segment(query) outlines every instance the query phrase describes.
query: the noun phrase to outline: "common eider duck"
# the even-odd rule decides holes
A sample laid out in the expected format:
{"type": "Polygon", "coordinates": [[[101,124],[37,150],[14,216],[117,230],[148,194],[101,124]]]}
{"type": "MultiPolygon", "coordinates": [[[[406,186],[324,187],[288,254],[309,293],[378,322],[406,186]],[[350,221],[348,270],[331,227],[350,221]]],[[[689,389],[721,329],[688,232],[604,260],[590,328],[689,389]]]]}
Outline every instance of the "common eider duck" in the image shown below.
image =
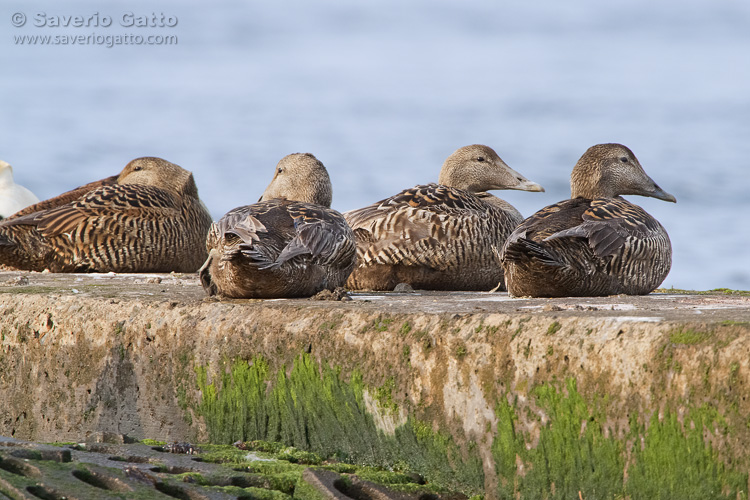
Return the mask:
{"type": "Polygon", "coordinates": [[[0,220],[4,219],[28,206],[40,201],[29,189],[14,182],[13,169],[11,165],[4,161],[0,160],[0,220]]]}
{"type": "Polygon", "coordinates": [[[630,149],[620,144],[601,144],[589,148],[578,161],[571,174],[571,199],[545,207],[524,221],[509,237],[503,251],[502,261],[508,292],[514,296],[551,297],[572,296],[602,296],[618,294],[641,295],[650,293],[664,281],[671,267],[671,244],[665,228],[642,208],[624,199],[620,195],[641,195],[676,203],[675,197],[661,189],[645,172],[630,149]]]}
{"type": "Polygon", "coordinates": [[[341,214],[331,209],[332,189],[330,178],[323,164],[314,155],[297,153],[282,158],[277,165],[273,179],[257,203],[233,209],[212,225],[207,240],[208,257],[198,275],[207,294],[231,298],[278,298],[311,296],[323,290],[331,290],[344,285],[355,263],[356,256],[354,235],[341,214]]]}
{"type": "Polygon", "coordinates": [[[116,178],[103,179],[30,207],[0,223],[0,264],[24,270],[62,272],[195,272],[206,258],[205,239],[212,220],[208,211],[199,198],[196,184],[190,172],[161,158],[143,157],[131,161],[116,178]]]}
{"type": "Polygon", "coordinates": [[[356,235],[358,264],[347,282],[347,287],[354,290],[370,290],[389,291],[402,282],[416,289],[443,290],[472,290],[487,291],[496,287],[504,278],[499,259],[500,251],[507,237],[524,218],[512,205],[486,192],[495,189],[513,189],[529,191],[545,191],[540,185],[530,181],[506,165],[493,149],[484,145],[470,145],[457,150],[444,161],[437,184],[418,185],[371,205],[343,213],[356,235]]]}

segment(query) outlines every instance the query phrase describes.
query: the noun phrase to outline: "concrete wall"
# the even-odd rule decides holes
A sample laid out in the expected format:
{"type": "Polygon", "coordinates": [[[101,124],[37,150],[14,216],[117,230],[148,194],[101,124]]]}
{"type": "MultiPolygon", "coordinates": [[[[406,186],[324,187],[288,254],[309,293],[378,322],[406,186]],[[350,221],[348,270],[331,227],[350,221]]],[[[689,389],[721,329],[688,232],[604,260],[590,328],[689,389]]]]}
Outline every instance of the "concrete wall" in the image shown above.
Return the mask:
{"type": "Polygon", "coordinates": [[[100,431],[171,441],[226,442],[257,439],[281,441],[339,459],[376,464],[403,464],[432,480],[464,492],[509,497],[520,491],[532,497],[569,498],[580,490],[583,498],[747,498],[750,439],[750,297],[724,293],[583,299],[524,300],[483,293],[357,294],[347,303],[298,300],[221,302],[205,299],[194,276],[96,276],[0,273],[0,435],[42,441],[75,441],[100,431]]]}

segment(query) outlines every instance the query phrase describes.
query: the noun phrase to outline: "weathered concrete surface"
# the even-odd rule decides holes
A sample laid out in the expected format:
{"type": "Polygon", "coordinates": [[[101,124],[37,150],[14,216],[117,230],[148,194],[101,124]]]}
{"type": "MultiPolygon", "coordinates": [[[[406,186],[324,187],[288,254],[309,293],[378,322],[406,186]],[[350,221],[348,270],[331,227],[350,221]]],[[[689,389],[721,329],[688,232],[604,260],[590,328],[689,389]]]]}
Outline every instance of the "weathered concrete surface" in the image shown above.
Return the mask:
{"type": "MultiPolygon", "coordinates": [[[[302,352],[322,365],[336,367],[344,378],[358,370],[365,386],[364,404],[381,430],[390,436],[412,418],[452,438],[462,450],[474,449],[482,463],[485,490],[493,494],[508,481],[498,461],[501,445],[496,442],[505,424],[500,407],[512,406],[512,435],[523,444],[510,463],[523,476],[523,449],[533,449],[555,422],[551,407],[543,405],[538,387],[555,387],[563,397],[580,396],[602,430],[601,439],[619,438],[621,446],[632,446],[635,423],[647,428],[655,414],[657,419],[677,415],[678,421],[700,409],[711,408],[713,417],[705,422],[710,457],[747,471],[750,446],[750,401],[747,396],[750,377],[750,297],[742,294],[653,294],[648,296],[571,299],[513,299],[498,293],[425,293],[353,294],[350,302],[326,302],[307,300],[207,300],[194,275],[68,275],[0,272],[0,435],[42,441],[74,441],[101,430],[141,438],[204,441],[212,434],[200,404],[207,396],[198,389],[201,368],[220,393],[222,375],[231,376],[231,360],[264,358],[273,371],[291,367],[302,352]]],[[[633,476],[633,450],[625,450],[625,476],[633,476]]],[[[581,437],[586,433],[586,422],[578,421],[581,437]]],[[[697,425],[691,420],[685,432],[697,425]]]]}

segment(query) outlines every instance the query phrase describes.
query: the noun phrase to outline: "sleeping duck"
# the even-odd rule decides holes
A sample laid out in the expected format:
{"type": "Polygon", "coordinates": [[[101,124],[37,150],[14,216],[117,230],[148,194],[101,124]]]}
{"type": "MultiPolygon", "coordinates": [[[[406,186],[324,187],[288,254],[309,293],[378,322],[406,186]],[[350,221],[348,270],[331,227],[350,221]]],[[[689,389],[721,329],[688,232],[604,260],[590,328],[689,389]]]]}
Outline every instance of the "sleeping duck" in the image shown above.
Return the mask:
{"type": "Polygon", "coordinates": [[[641,195],[676,203],[675,197],[661,189],[645,172],[631,150],[621,144],[601,144],[589,148],[575,165],[571,175],[571,199],[545,207],[524,221],[509,237],[503,250],[502,260],[507,288],[511,295],[537,297],[629,295],[648,294],[662,283],[671,268],[671,244],[666,231],[660,223],[640,207],[623,199],[620,195],[641,195]]]}
{"type": "Polygon", "coordinates": [[[0,264],[26,270],[62,272],[195,272],[205,259],[205,238],[211,223],[210,214],[200,199],[192,173],[161,158],[145,157],[132,160],[119,175],[97,181],[28,207],[0,222],[0,264]]]}
{"type": "Polygon", "coordinates": [[[332,188],[329,176],[323,164],[311,154],[298,154],[287,155],[277,165],[274,176],[258,203],[233,209],[212,225],[207,240],[208,257],[199,272],[201,283],[208,294],[234,298],[273,298],[310,296],[325,289],[331,290],[344,284],[354,266],[356,257],[354,235],[341,214],[329,208],[332,200],[332,188]]]}
{"type": "Polygon", "coordinates": [[[419,185],[366,207],[347,212],[343,215],[354,231],[357,242],[357,266],[347,282],[347,288],[362,290],[393,290],[398,283],[405,283],[416,289],[447,290],[490,290],[503,280],[503,271],[499,261],[500,251],[507,237],[524,218],[512,205],[486,192],[495,189],[513,189],[529,191],[545,191],[540,185],[530,181],[506,165],[492,148],[482,145],[470,145],[457,150],[445,160],[437,184],[419,185]]]}

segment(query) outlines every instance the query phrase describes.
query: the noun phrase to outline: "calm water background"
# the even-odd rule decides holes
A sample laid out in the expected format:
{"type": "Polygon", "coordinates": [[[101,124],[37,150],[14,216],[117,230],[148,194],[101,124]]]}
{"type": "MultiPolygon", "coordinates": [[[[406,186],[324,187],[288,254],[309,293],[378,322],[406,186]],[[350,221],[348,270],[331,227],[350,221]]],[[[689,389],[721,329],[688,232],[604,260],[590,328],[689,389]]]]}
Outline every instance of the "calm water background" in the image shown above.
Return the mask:
{"type": "Polygon", "coordinates": [[[569,196],[569,170],[587,147],[600,142],[620,142],[630,147],[655,181],[678,198],[677,205],[646,198],[629,197],[663,222],[672,240],[675,263],[663,286],[698,289],[722,287],[750,289],[750,173],[750,2],[743,0],[683,1],[672,0],[496,2],[396,1],[361,2],[288,0],[283,2],[92,2],[4,2],[0,10],[0,157],[14,165],[16,180],[43,198],[118,172],[130,159],[145,155],[162,156],[194,172],[202,197],[216,219],[233,207],[256,201],[271,177],[276,161],[290,152],[312,152],[329,168],[334,185],[334,208],[344,211],[381,199],[413,184],[436,181],[442,161],[456,148],[477,142],[492,146],[510,166],[545,186],[547,193],[495,192],[528,214],[569,196]],[[114,35],[177,35],[177,46],[31,46],[14,44],[14,35],[114,35]],[[112,26],[55,28],[35,26],[39,16],[88,15],[111,16],[112,26]],[[137,16],[165,13],[178,19],[176,27],[122,27],[122,15],[131,12],[137,16]],[[11,16],[19,11],[28,17],[25,27],[13,27],[11,16]]]}

